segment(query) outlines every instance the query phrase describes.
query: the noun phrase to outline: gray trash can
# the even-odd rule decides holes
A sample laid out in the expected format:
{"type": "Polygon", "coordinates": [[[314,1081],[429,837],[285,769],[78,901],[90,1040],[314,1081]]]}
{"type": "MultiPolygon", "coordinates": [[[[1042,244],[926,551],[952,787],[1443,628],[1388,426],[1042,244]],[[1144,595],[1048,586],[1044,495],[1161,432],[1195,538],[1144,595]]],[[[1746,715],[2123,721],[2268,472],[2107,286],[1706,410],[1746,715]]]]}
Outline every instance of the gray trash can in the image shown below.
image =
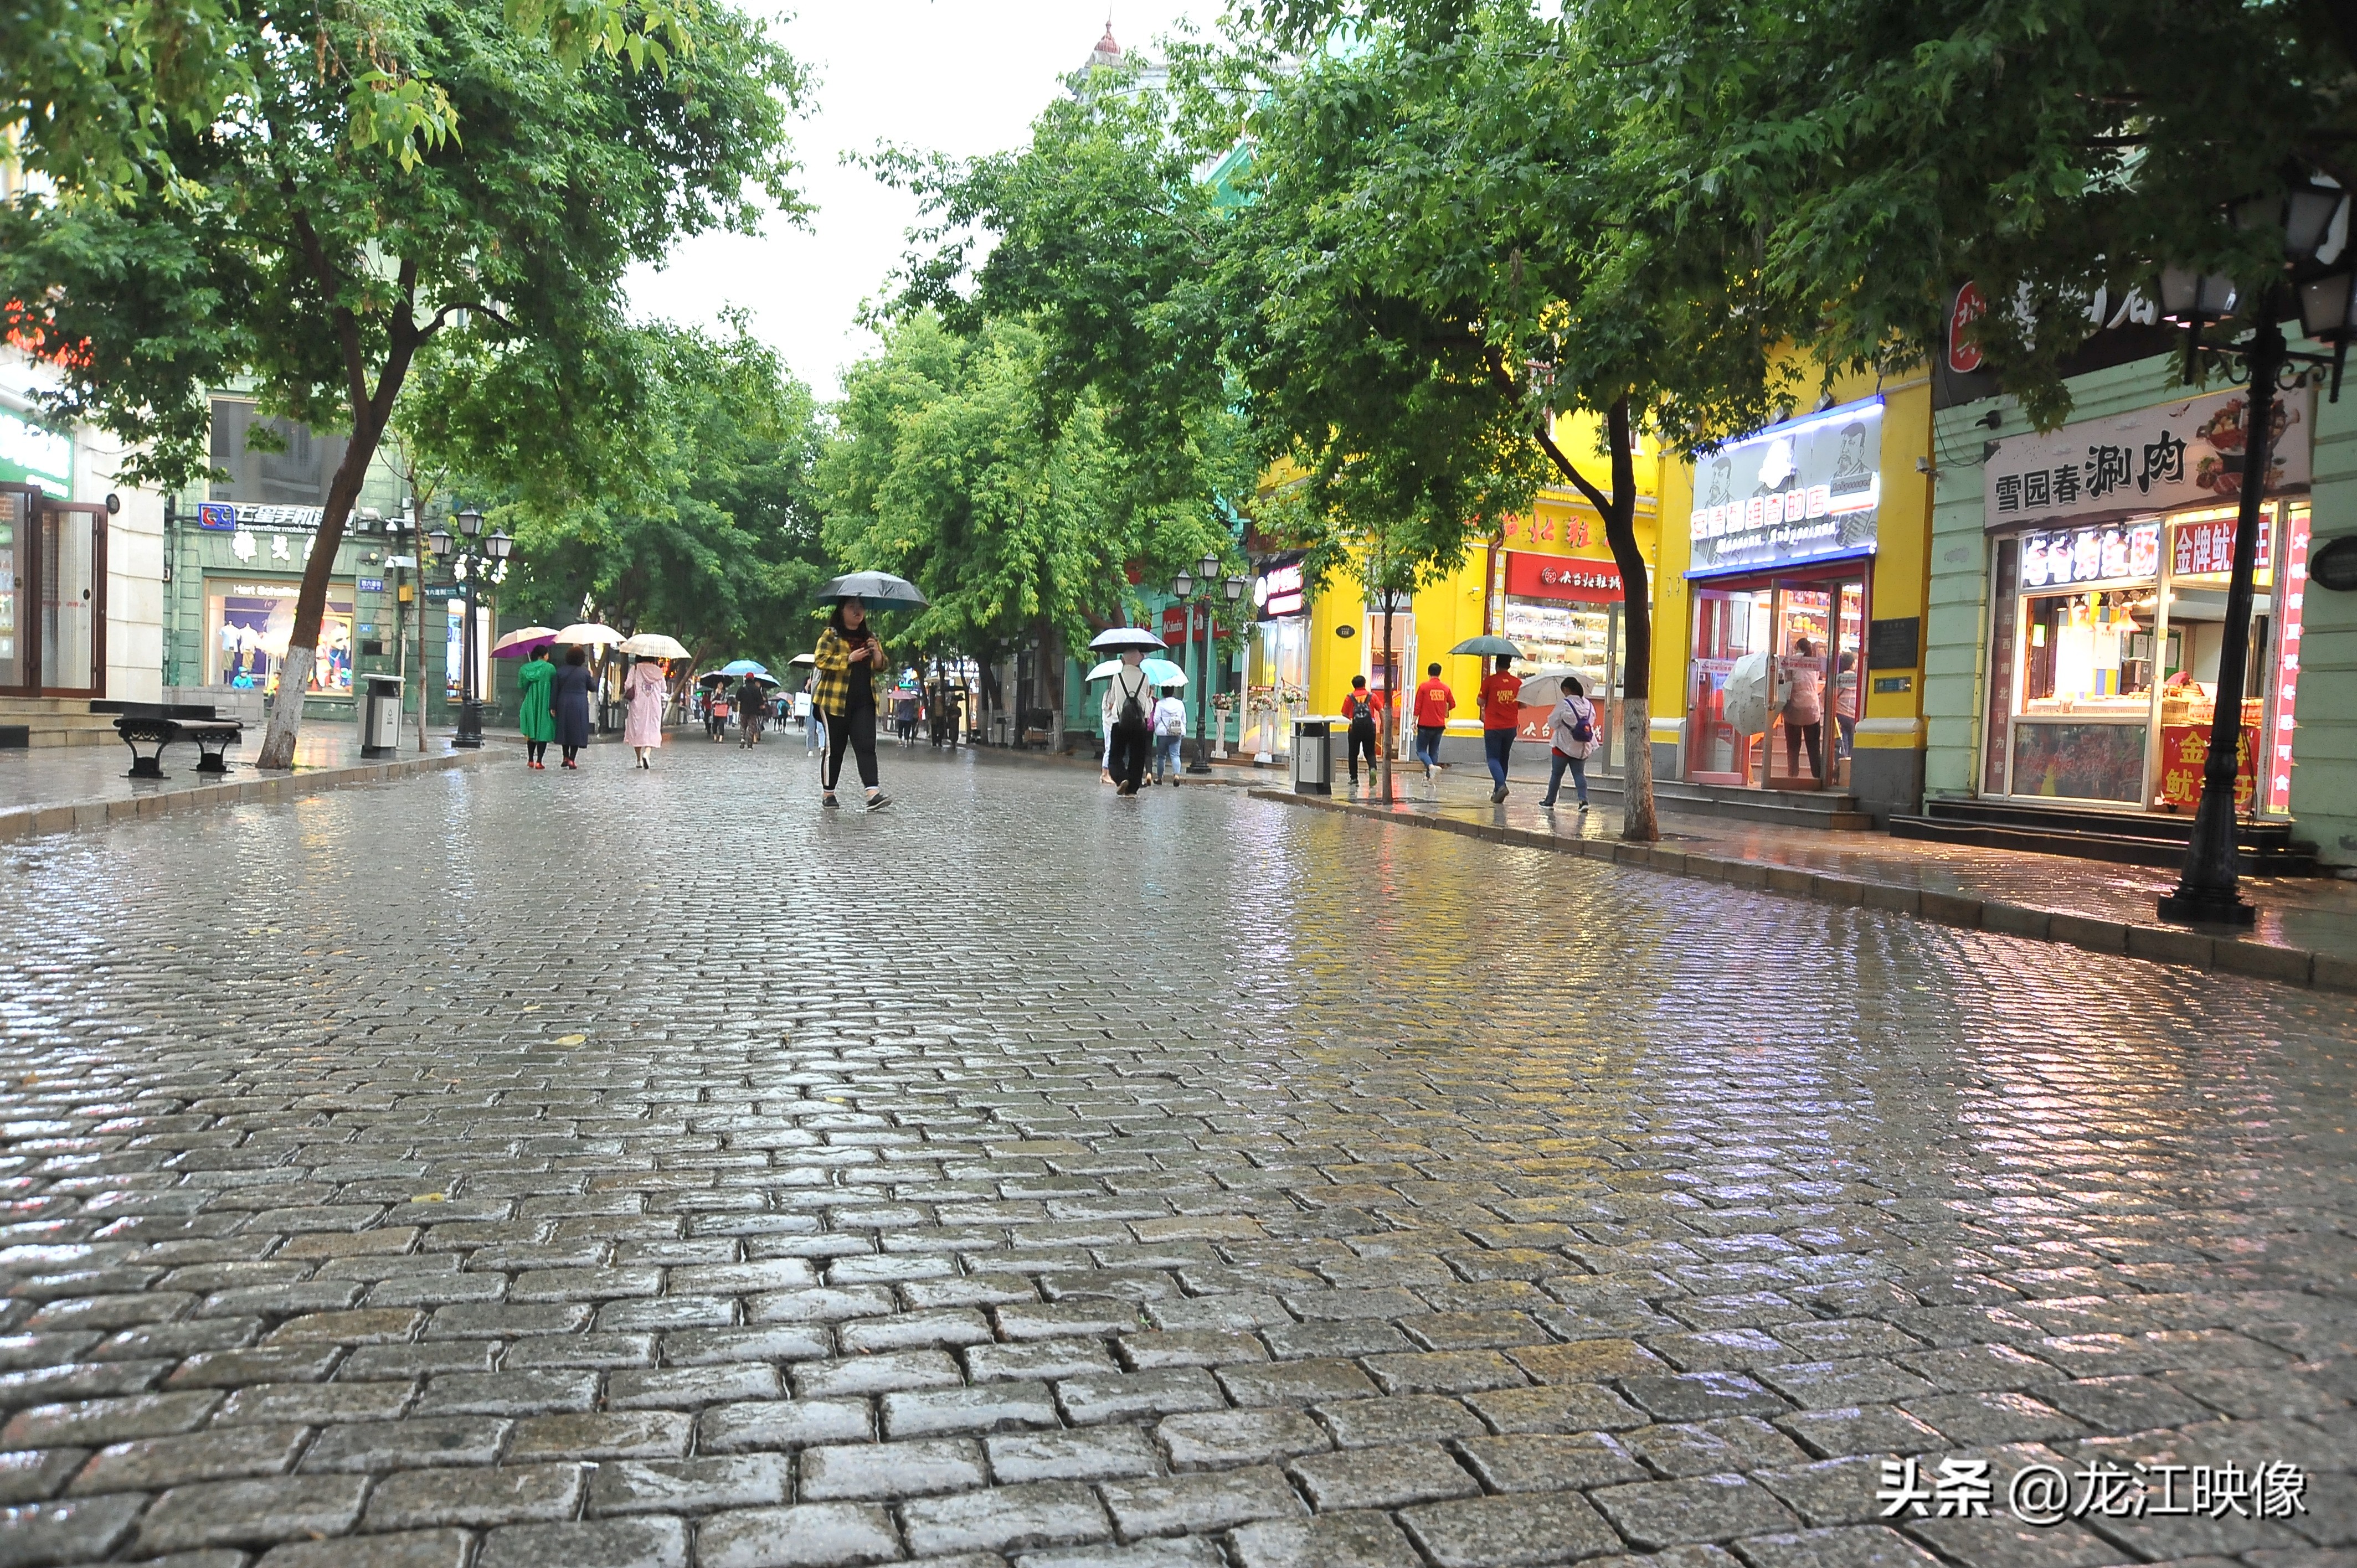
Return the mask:
{"type": "Polygon", "coordinates": [[[1292,729],[1291,784],[1296,794],[1331,795],[1331,722],[1324,719],[1296,719],[1292,729]]]}
{"type": "Polygon", "coordinates": [[[362,689],[360,707],[361,754],[363,757],[376,758],[394,756],[399,745],[402,715],[403,677],[365,672],[359,677],[362,689]]]}

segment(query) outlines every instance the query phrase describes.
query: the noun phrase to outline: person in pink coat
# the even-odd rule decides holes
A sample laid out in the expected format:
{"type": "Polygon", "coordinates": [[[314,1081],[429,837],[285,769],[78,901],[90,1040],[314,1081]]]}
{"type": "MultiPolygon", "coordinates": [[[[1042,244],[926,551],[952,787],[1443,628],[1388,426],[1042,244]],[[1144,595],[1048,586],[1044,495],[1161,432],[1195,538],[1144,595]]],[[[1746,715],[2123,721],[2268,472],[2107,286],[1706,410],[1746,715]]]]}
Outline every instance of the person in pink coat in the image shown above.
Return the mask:
{"type": "Polygon", "coordinates": [[[649,768],[651,753],[661,745],[662,718],[669,701],[667,665],[661,660],[640,659],[635,663],[625,681],[624,695],[629,706],[624,729],[625,742],[635,748],[639,768],[649,768]]]}

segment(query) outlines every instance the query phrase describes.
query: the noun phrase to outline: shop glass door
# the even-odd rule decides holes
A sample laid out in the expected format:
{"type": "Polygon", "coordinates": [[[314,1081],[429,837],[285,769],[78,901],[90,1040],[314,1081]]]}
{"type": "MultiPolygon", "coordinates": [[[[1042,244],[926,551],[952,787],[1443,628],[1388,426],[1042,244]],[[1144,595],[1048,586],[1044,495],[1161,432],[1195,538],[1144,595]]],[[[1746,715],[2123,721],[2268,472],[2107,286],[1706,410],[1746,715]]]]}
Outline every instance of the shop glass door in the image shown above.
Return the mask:
{"type": "Polygon", "coordinates": [[[24,642],[25,630],[33,620],[27,606],[33,508],[41,492],[23,487],[0,485],[0,693],[32,695],[34,678],[30,650],[24,642]]]}
{"type": "Polygon", "coordinates": [[[1846,737],[1851,728],[1839,723],[1846,702],[1854,725],[1865,608],[1863,578],[1846,581],[1778,582],[1771,592],[1770,620],[1776,681],[1771,725],[1761,761],[1765,786],[1771,789],[1818,789],[1838,787],[1846,780],[1846,737]],[[1840,654],[1850,655],[1846,671],[1840,654]]]}
{"type": "Polygon", "coordinates": [[[1690,663],[1688,781],[1711,784],[1747,785],[1753,781],[1753,750],[1765,720],[1768,684],[1765,653],[1771,617],[1771,592],[1695,586],[1695,638],[1690,663]]]}
{"type": "Polygon", "coordinates": [[[43,499],[39,504],[38,563],[36,575],[40,614],[38,660],[40,687],[45,694],[70,696],[102,695],[105,514],[102,507],[43,499]]]}

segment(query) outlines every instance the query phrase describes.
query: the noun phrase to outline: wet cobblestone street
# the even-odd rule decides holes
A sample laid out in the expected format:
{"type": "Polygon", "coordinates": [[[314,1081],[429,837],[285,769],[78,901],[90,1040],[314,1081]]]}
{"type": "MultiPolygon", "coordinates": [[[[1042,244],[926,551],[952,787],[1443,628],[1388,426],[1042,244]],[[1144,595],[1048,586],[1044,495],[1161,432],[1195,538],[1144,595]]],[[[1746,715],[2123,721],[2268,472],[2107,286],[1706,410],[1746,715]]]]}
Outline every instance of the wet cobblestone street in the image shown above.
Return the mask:
{"type": "Polygon", "coordinates": [[[975,1568],[1476,1568],[1651,1556],[1665,1568],[2074,1567],[2184,1559],[2303,1568],[2357,1564],[2357,1259],[2351,999],[1257,802],[1232,789],[1154,790],[1120,801],[1087,773],[884,749],[890,811],[822,813],[798,736],[748,752],[688,741],[640,774],[600,747],[579,777],[493,767],[6,845],[0,1028],[0,1566],[164,1560],[179,1568],[819,1568],[914,1560],[975,1568]],[[2007,1478],[2034,1465],[2301,1470],[2298,1509],[2100,1509],[2036,1527],[2007,1513],[2007,1478]],[[1921,1475],[1993,1478],[1986,1517],[1885,1516],[1883,1463],[1911,1458],[1921,1475]]]}

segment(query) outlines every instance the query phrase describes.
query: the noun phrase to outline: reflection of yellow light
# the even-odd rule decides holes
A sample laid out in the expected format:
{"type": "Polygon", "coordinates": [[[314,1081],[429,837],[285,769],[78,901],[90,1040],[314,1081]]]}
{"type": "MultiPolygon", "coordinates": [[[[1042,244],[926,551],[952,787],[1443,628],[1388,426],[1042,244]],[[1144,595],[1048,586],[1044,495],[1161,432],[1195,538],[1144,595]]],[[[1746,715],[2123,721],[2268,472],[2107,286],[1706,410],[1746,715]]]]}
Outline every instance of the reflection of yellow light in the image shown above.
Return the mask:
{"type": "Polygon", "coordinates": [[[2041,623],[2033,626],[2031,629],[2031,646],[2042,649],[2047,643],[2046,627],[2041,623]]]}

